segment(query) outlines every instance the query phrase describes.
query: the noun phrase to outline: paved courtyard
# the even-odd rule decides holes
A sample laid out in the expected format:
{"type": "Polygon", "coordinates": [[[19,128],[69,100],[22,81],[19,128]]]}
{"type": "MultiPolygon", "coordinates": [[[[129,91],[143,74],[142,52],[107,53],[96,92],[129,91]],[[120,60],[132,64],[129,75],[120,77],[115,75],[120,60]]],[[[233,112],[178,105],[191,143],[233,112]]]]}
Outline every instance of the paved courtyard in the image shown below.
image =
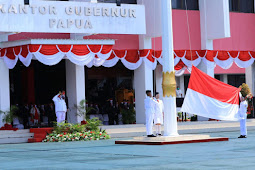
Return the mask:
{"type": "Polygon", "coordinates": [[[198,143],[192,144],[167,145],[159,146],[129,145],[115,145],[114,143],[115,139],[105,141],[83,142],[59,143],[40,143],[12,144],[0,145],[0,169],[51,169],[133,169],[212,169],[255,169],[255,130],[249,130],[248,138],[244,139],[238,139],[239,131],[208,133],[212,136],[225,137],[229,137],[230,141],[224,142],[198,143]]]}

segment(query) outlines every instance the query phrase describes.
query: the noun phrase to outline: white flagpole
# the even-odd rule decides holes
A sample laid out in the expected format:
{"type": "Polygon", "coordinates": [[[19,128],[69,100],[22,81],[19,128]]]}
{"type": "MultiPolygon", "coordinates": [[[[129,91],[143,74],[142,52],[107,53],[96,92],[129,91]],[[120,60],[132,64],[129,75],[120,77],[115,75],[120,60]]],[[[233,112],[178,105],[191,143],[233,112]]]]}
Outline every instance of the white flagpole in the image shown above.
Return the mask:
{"type": "Polygon", "coordinates": [[[174,67],[173,45],[173,40],[172,19],[172,7],[171,0],[163,0],[161,1],[162,7],[162,43],[163,65],[163,80],[162,85],[163,91],[164,113],[164,136],[178,136],[177,127],[176,105],[176,85],[174,67]]]}

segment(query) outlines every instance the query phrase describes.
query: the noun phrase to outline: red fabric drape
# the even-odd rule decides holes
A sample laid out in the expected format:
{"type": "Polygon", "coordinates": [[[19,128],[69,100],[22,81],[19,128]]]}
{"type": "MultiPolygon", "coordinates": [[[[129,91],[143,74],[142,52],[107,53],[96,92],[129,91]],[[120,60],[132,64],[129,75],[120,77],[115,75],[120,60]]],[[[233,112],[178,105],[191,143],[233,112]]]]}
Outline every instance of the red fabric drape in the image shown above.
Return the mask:
{"type": "Polygon", "coordinates": [[[90,52],[87,46],[85,45],[74,45],[72,50],[70,51],[76,55],[81,56],[83,56],[89,54],[90,52]]]}
{"type": "Polygon", "coordinates": [[[16,56],[14,54],[14,48],[7,48],[7,50],[6,57],[10,59],[15,60],[16,56]]]}
{"type": "Polygon", "coordinates": [[[29,45],[29,51],[32,52],[37,52],[39,49],[41,45],[36,45],[32,44],[34,45],[29,45]]]}
{"type": "Polygon", "coordinates": [[[88,45],[88,46],[93,53],[97,53],[100,52],[102,45],[88,45]]]}
{"type": "Polygon", "coordinates": [[[25,58],[26,58],[29,52],[28,50],[28,46],[27,45],[23,45],[25,46],[22,46],[21,50],[22,48],[21,53],[21,55],[25,58]]]}
{"type": "Polygon", "coordinates": [[[140,58],[138,54],[138,51],[136,50],[129,50],[128,49],[127,54],[125,58],[128,62],[133,63],[135,63],[140,60],[138,59],[140,58]]]}
{"type": "Polygon", "coordinates": [[[111,53],[111,51],[113,47],[113,45],[103,45],[101,52],[103,54],[108,54],[110,51],[111,53]]]}
{"type": "Polygon", "coordinates": [[[44,54],[45,55],[54,55],[58,53],[59,51],[56,46],[57,45],[42,45],[41,50],[40,48],[40,53],[44,54]]]}
{"type": "Polygon", "coordinates": [[[247,61],[251,59],[251,56],[250,56],[248,51],[240,51],[239,57],[238,58],[242,61],[247,61]]]}
{"type": "Polygon", "coordinates": [[[217,58],[220,60],[225,60],[229,59],[229,55],[228,55],[227,51],[219,51],[218,54],[217,58]]]}
{"type": "Polygon", "coordinates": [[[126,51],[127,50],[114,50],[114,52],[118,58],[122,58],[125,57],[126,51]]]}
{"type": "Polygon", "coordinates": [[[59,50],[64,53],[65,53],[69,52],[72,46],[73,45],[58,45],[59,50]]]}

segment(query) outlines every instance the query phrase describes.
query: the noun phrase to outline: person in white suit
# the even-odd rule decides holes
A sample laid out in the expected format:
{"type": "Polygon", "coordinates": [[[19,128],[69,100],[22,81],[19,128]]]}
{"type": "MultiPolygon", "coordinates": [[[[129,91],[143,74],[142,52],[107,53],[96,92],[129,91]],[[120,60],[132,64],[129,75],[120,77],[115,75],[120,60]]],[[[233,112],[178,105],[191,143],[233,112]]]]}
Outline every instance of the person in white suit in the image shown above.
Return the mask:
{"type": "Polygon", "coordinates": [[[156,134],[157,136],[161,136],[161,126],[163,123],[163,116],[164,106],[163,101],[159,99],[159,94],[160,93],[156,92],[155,96],[155,100],[158,102],[155,104],[155,112],[154,119],[154,123],[156,126],[156,134]]]}
{"type": "Polygon", "coordinates": [[[153,122],[155,110],[154,107],[155,109],[155,104],[157,104],[155,100],[152,97],[151,91],[147,89],[146,94],[147,95],[144,101],[145,107],[146,121],[146,125],[147,137],[156,137],[153,133],[152,129],[153,127],[153,122]]]}
{"type": "Polygon", "coordinates": [[[60,94],[56,94],[58,95],[54,96],[52,100],[53,100],[55,105],[55,109],[57,120],[57,122],[58,124],[64,121],[65,121],[66,111],[67,113],[67,108],[65,100],[65,95],[60,92],[59,93],[60,94]]]}
{"type": "Polygon", "coordinates": [[[241,135],[237,138],[246,138],[247,134],[246,120],[247,116],[247,112],[248,102],[247,103],[246,97],[242,97],[240,93],[240,99],[241,99],[239,111],[240,128],[240,133],[241,135]]]}

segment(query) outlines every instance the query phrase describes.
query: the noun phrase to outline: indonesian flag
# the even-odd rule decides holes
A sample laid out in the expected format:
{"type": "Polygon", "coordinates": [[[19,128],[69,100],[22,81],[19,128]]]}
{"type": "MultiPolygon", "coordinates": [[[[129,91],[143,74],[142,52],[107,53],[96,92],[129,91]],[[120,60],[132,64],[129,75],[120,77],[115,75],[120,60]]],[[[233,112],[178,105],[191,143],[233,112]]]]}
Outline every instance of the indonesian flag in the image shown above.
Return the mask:
{"type": "Polygon", "coordinates": [[[224,83],[218,80],[213,78],[201,71],[196,67],[192,66],[192,70],[190,79],[187,92],[182,106],[181,111],[209,118],[221,120],[238,121],[239,99],[239,95],[240,89],[224,83]]]}

